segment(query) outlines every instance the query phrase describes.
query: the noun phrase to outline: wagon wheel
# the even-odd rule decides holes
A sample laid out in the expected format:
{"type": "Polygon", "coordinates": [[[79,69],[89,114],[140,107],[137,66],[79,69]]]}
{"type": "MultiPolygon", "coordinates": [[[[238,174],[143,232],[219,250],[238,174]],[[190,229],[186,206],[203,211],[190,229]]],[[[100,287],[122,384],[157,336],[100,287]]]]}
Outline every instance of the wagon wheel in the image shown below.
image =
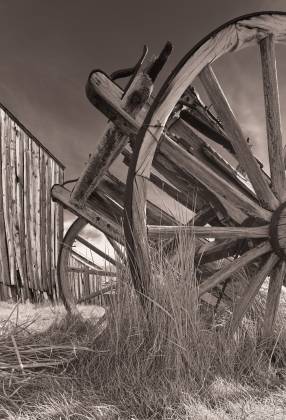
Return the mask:
{"type": "MultiPolygon", "coordinates": [[[[244,315],[253,302],[265,279],[270,276],[264,323],[264,337],[270,337],[275,319],[282,286],[286,271],[286,195],[282,140],[275,52],[275,42],[286,42],[286,14],[281,12],[263,12],[241,17],[224,25],[205,38],[186,55],[163,85],[152,106],[139,132],[133,159],[128,175],[126,201],[126,213],[124,226],[129,260],[135,287],[140,293],[149,295],[149,284],[152,276],[148,243],[148,236],[159,235],[165,237],[173,235],[178,231],[178,227],[163,226],[147,227],[145,213],[146,190],[154,156],[158,144],[164,144],[165,151],[173,160],[177,158],[184,169],[211,191],[233,205],[247,217],[252,219],[253,223],[251,227],[247,227],[242,223],[237,226],[189,226],[179,229],[193,232],[197,237],[215,238],[214,246],[224,246],[220,239],[226,239],[225,244],[237,244],[238,238],[248,242],[247,248],[241,247],[240,255],[204,280],[198,287],[198,296],[202,297],[219,285],[240,269],[256,261],[258,268],[254,276],[239,298],[234,310],[231,329],[235,331],[244,315]],[[195,156],[186,152],[167,135],[166,124],[181,97],[198,76],[231,143],[240,166],[243,168],[254,190],[253,196],[243,192],[195,156]],[[242,48],[255,45],[259,47],[262,68],[269,162],[271,179],[264,174],[253,153],[215,75],[211,65],[215,60],[227,53],[237,51],[242,48]]],[[[239,248],[233,246],[233,255],[239,248]]]]}
{"type": "MultiPolygon", "coordinates": [[[[124,255],[120,247],[115,240],[105,235],[104,237],[113,249],[114,257],[108,254],[98,247],[93,244],[85,238],[84,231],[86,227],[92,228],[85,219],[79,217],[70,226],[65,235],[60,248],[57,267],[59,284],[62,298],[67,311],[73,313],[78,313],[77,304],[86,303],[90,302],[97,297],[105,293],[112,291],[115,285],[114,280],[116,277],[116,269],[120,264],[119,260],[124,259],[124,255]],[[71,256],[80,263],[85,265],[90,269],[85,273],[90,273],[96,276],[97,281],[100,279],[104,281],[104,285],[96,290],[86,290],[82,296],[78,297],[76,291],[72,290],[71,279],[71,272],[77,272],[78,268],[70,267],[70,262],[71,256]],[[83,251],[79,252],[75,250],[76,245],[81,244],[82,248],[89,251],[88,255],[83,255],[83,251]],[[95,261],[91,254],[99,256],[101,261],[95,261]]],[[[81,281],[78,277],[77,282],[81,281]]],[[[95,228],[93,229],[98,232],[95,228]]]]}

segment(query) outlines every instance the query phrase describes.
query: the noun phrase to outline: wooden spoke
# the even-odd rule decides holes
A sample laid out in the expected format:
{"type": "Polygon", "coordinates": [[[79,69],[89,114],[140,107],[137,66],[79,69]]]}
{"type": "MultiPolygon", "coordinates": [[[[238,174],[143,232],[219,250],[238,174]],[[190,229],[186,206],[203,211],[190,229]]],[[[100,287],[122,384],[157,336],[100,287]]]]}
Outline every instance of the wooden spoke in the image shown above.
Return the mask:
{"type": "Polygon", "coordinates": [[[107,239],[114,249],[115,252],[118,256],[122,262],[122,263],[126,264],[126,258],[124,253],[121,249],[117,242],[112,239],[113,238],[107,237],[107,239]]]}
{"type": "Polygon", "coordinates": [[[238,258],[215,273],[202,283],[199,287],[199,296],[201,296],[228,278],[234,273],[245,266],[252,261],[261,256],[271,251],[271,246],[269,242],[264,242],[255,248],[248,251],[238,258]]]}
{"type": "Polygon", "coordinates": [[[236,305],[230,329],[230,332],[233,334],[236,330],[241,320],[248,308],[249,308],[262,285],[268,275],[278,262],[278,257],[273,252],[268,258],[266,262],[263,266],[258,272],[253,279],[250,279],[250,284],[246,289],[243,295],[239,300],[236,305]]]}
{"type": "Polygon", "coordinates": [[[102,289],[92,293],[87,296],[81,297],[83,298],[78,299],[77,304],[79,304],[95,298],[96,297],[100,296],[111,291],[115,288],[115,285],[113,284],[102,289]]]}
{"type": "Polygon", "coordinates": [[[87,247],[92,251],[96,253],[96,254],[100,256],[104,259],[109,262],[113,265],[115,266],[117,265],[115,260],[104,252],[80,236],[78,236],[77,235],[76,240],[87,247]]]}
{"type": "Polygon", "coordinates": [[[236,119],[213,71],[209,65],[204,68],[199,77],[219,117],[223,122],[224,128],[231,142],[240,163],[245,170],[261,204],[267,209],[274,210],[278,207],[279,203],[263,176],[260,168],[255,158],[250,151],[248,144],[236,119]]]}
{"type": "Polygon", "coordinates": [[[101,267],[96,264],[91,260],[83,256],[77,252],[73,250],[69,253],[76,259],[81,262],[92,267],[96,270],[101,271],[101,267]]]}
{"type": "Polygon", "coordinates": [[[266,305],[266,309],[264,319],[264,323],[263,334],[265,338],[269,338],[273,332],[273,327],[276,318],[283,282],[285,278],[286,274],[286,265],[285,261],[282,261],[271,274],[270,276],[268,292],[266,305]]]}
{"type": "Polygon", "coordinates": [[[238,239],[229,239],[227,240],[221,241],[217,243],[216,241],[203,244],[200,247],[196,252],[195,259],[198,264],[202,264],[207,263],[229,257],[234,255],[238,253],[239,249],[238,239]]]}
{"type": "Polygon", "coordinates": [[[285,170],[283,160],[282,135],[281,125],[280,110],[277,75],[275,51],[273,36],[270,34],[260,41],[260,47],[262,68],[265,104],[266,122],[268,144],[269,160],[272,183],[272,189],[280,200],[286,199],[285,170]]]}
{"type": "Polygon", "coordinates": [[[192,234],[198,237],[213,238],[267,238],[269,235],[269,227],[268,225],[256,227],[228,227],[198,226],[152,226],[148,225],[148,235],[150,239],[159,238],[165,239],[181,234],[192,234]]]}

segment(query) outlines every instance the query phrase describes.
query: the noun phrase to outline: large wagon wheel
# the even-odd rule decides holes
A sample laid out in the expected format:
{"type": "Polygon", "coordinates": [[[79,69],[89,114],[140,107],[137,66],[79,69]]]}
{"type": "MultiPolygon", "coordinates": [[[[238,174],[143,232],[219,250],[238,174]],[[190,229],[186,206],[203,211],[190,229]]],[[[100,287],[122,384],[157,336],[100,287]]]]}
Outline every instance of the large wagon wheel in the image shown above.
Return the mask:
{"type": "MultiPolygon", "coordinates": [[[[174,235],[179,228],[167,226],[147,227],[145,213],[146,190],[154,156],[158,144],[164,145],[164,150],[171,158],[179,160],[184,169],[207,188],[241,211],[252,221],[251,227],[245,227],[246,223],[234,226],[192,226],[185,227],[185,231],[192,231],[197,236],[207,238],[215,238],[214,246],[222,246],[221,239],[225,239],[228,247],[239,239],[247,241],[248,247],[241,247],[240,255],[204,280],[198,287],[199,298],[219,285],[240,269],[255,261],[259,267],[235,306],[232,322],[232,332],[236,329],[245,313],[252,303],[266,278],[270,276],[264,323],[264,336],[270,336],[277,311],[282,286],[286,271],[286,202],[285,173],[283,160],[282,131],[280,116],[275,50],[275,42],[286,42],[286,14],[281,12],[263,12],[241,17],[225,24],[205,38],[188,53],[174,70],[159,92],[138,134],[134,157],[128,174],[126,202],[125,232],[130,266],[133,270],[134,287],[143,294],[149,294],[149,283],[152,277],[148,244],[148,237],[159,234],[161,237],[174,235]],[[243,192],[195,156],[188,153],[169,137],[165,128],[169,117],[184,93],[198,76],[233,147],[237,160],[246,173],[255,193],[253,197],[243,192]],[[252,152],[240,126],[227,100],[211,66],[214,61],[225,54],[256,45],[260,48],[265,104],[268,150],[271,180],[265,175],[252,152]]],[[[232,246],[233,254],[237,252],[238,247],[232,246]]]]}

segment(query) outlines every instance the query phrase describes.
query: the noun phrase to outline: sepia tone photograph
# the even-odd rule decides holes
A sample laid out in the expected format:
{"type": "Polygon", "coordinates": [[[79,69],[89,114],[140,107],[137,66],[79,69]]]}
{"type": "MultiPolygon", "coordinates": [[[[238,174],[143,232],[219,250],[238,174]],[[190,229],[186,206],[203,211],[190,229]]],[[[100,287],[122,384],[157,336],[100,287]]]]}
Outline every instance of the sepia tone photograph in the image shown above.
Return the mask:
{"type": "Polygon", "coordinates": [[[113,1],[93,0],[0,0],[0,420],[286,420],[286,56],[286,0],[177,0],[113,1]]]}

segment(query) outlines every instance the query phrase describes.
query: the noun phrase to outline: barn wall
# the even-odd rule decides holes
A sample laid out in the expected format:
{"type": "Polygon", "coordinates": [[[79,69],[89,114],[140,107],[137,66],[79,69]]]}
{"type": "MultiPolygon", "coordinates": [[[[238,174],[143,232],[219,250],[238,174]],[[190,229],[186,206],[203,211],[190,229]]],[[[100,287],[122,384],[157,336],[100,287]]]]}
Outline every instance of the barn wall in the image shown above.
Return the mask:
{"type": "Polygon", "coordinates": [[[0,107],[0,173],[1,177],[0,190],[0,299],[4,300],[10,298],[16,299],[20,297],[36,301],[47,295],[52,299],[58,299],[58,286],[56,274],[56,265],[60,242],[63,236],[63,210],[60,205],[52,202],[50,192],[53,184],[63,182],[64,172],[64,167],[32,134],[3,107],[0,107]]]}

